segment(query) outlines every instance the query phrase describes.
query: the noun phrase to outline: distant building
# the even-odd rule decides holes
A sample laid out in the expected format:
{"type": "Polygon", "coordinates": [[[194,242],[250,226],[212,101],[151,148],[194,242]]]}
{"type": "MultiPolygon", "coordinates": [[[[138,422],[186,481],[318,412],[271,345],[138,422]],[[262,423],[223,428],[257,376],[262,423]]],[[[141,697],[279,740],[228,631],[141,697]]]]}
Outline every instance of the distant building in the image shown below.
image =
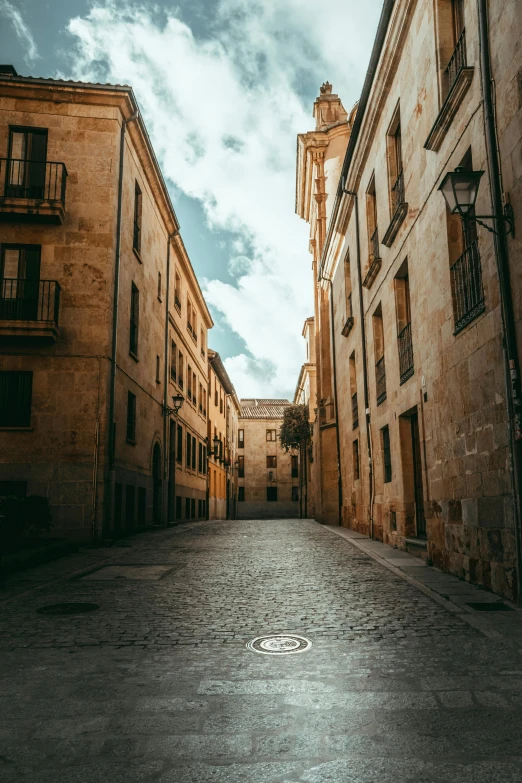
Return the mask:
{"type": "MultiPolygon", "coordinates": [[[[315,355],[316,351],[315,336],[315,320],[313,316],[305,320],[302,334],[306,342],[306,361],[301,368],[294,396],[294,404],[306,405],[309,412],[309,421],[312,426],[316,418],[317,404],[316,373],[316,366],[315,355]]],[[[313,446],[313,438],[311,438],[308,450],[302,449],[300,455],[299,491],[300,503],[300,516],[313,519],[315,512],[315,496],[318,489],[316,481],[316,476],[313,446]]]]}
{"type": "Polygon", "coordinates": [[[208,471],[208,505],[209,519],[228,519],[237,517],[237,501],[238,471],[236,463],[237,436],[240,407],[234,387],[218,353],[209,349],[208,354],[209,368],[208,372],[209,384],[208,435],[209,460],[208,471]]]}
{"type": "Polygon", "coordinates": [[[279,431],[283,421],[284,409],[291,404],[289,400],[273,399],[240,399],[241,414],[238,425],[238,457],[239,491],[238,518],[290,518],[299,516],[299,472],[298,455],[284,452],[279,440],[279,431]]]}
{"type": "Polygon", "coordinates": [[[207,334],[213,323],[182,241],[174,210],[131,87],[23,77],[6,67],[0,75],[0,469],[0,494],[36,494],[48,496],[53,516],[53,534],[84,542],[155,524],[206,518],[207,334]],[[179,416],[175,417],[173,396],[185,398],[179,416]]]}

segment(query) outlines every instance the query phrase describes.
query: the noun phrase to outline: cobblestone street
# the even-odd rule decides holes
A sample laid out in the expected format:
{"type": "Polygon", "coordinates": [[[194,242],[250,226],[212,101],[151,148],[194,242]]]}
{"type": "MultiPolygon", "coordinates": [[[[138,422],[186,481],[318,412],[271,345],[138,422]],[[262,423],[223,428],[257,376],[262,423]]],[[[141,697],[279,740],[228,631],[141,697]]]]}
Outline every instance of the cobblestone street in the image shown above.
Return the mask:
{"type": "Polygon", "coordinates": [[[349,540],[309,520],[196,523],[135,538],[122,546],[82,552],[8,578],[0,590],[1,643],[0,704],[0,781],[64,781],[195,783],[327,783],[387,783],[392,781],[474,783],[485,781],[522,782],[522,612],[472,612],[468,603],[497,602],[495,597],[418,563],[400,568],[405,558],[388,548],[379,554],[362,548],[367,540],[349,540]],[[263,656],[246,649],[246,642],[263,633],[297,633],[312,640],[313,648],[299,655],[263,656]],[[62,616],[38,614],[38,608],[64,602],[90,602],[100,607],[91,613],[62,616]],[[454,588],[440,588],[444,577],[454,588]]]}

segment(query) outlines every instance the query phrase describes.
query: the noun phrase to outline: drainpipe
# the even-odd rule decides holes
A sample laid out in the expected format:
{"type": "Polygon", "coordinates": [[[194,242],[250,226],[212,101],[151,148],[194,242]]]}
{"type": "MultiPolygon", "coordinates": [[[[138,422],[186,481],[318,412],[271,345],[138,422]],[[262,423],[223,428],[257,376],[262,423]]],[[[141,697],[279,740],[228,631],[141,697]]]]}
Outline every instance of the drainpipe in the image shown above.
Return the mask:
{"type": "MultiPolygon", "coordinates": [[[[518,357],[515,322],[511,292],[508,249],[504,221],[500,217],[495,222],[494,243],[498,277],[502,320],[503,342],[510,448],[513,482],[513,496],[517,583],[516,588],[517,602],[522,605],[521,581],[522,577],[521,508],[522,460],[522,414],[520,386],[520,371],[518,357]]],[[[478,0],[479,37],[486,145],[489,169],[490,188],[493,214],[499,216],[503,214],[503,196],[494,108],[488,23],[488,0],[478,0]]]]}
{"type": "MultiPolygon", "coordinates": [[[[169,349],[169,302],[170,280],[170,256],[171,242],[179,233],[179,226],[168,238],[167,247],[165,309],[164,357],[164,408],[168,408],[168,395],[169,373],[168,361],[169,349]]],[[[164,416],[163,440],[164,446],[164,478],[167,483],[167,497],[166,512],[164,515],[166,528],[169,523],[169,513],[168,502],[170,486],[169,475],[169,466],[173,470],[172,495],[175,509],[175,483],[176,461],[174,456],[172,467],[170,464],[170,439],[169,435],[170,421],[170,416],[164,416]]],[[[177,433],[177,427],[175,431],[177,433]]]]}
{"type": "Polygon", "coordinates": [[[346,190],[343,183],[343,192],[354,199],[355,210],[356,244],[357,278],[359,301],[359,309],[361,340],[361,346],[363,369],[363,381],[366,431],[369,474],[369,531],[370,537],[373,537],[373,517],[374,485],[370,415],[368,385],[367,356],[366,336],[363,297],[360,245],[359,213],[357,192],[346,190]]]}
{"type": "Polygon", "coordinates": [[[108,461],[109,467],[107,495],[109,502],[106,512],[106,522],[110,522],[113,504],[113,498],[115,451],[115,424],[114,420],[115,404],[115,388],[118,323],[119,277],[121,254],[122,199],[125,133],[127,125],[138,118],[139,112],[137,111],[127,119],[123,119],[120,134],[120,150],[118,184],[116,237],[115,250],[115,260],[112,329],[111,362],[109,400],[109,415],[108,419],[109,431],[109,448],[108,461]]]}
{"type": "Polygon", "coordinates": [[[335,404],[335,424],[336,436],[337,458],[338,486],[338,525],[342,527],[342,507],[343,503],[342,482],[341,455],[339,427],[337,381],[335,342],[334,311],[333,300],[333,281],[329,278],[323,277],[321,269],[321,275],[319,279],[328,283],[330,287],[330,318],[331,322],[330,326],[332,350],[332,362],[335,404]]]}

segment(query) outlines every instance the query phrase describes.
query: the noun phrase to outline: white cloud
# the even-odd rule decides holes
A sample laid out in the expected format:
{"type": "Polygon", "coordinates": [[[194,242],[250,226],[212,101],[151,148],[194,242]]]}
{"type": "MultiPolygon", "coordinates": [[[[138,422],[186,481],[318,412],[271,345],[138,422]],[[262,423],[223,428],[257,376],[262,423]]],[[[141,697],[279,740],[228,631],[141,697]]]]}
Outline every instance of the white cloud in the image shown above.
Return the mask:
{"type": "Polygon", "coordinates": [[[31,31],[25,22],[20,11],[16,8],[7,0],[0,0],[0,12],[12,21],[11,22],[20,41],[24,47],[24,58],[31,63],[39,57],[37,47],[31,31]]]}
{"type": "Polygon", "coordinates": [[[164,20],[150,7],[109,0],[95,5],[87,16],[70,20],[69,29],[76,37],[75,75],[80,78],[132,84],[166,176],[187,194],[201,201],[210,227],[238,232],[228,269],[237,277],[235,286],[211,279],[203,285],[208,303],[222,313],[230,328],[242,336],[253,359],[243,354],[225,361],[240,396],[281,396],[293,393],[304,350],[301,328],[312,307],[312,285],[307,237],[309,228],[294,215],[296,133],[312,129],[311,105],[304,105],[301,95],[328,79],[340,94],[348,111],[357,96],[367,63],[380,0],[370,0],[362,13],[358,0],[331,0],[326,14],[319,11],[315,0],[216,0],[205,38],[197,38],[172,10],[164,20]]]}

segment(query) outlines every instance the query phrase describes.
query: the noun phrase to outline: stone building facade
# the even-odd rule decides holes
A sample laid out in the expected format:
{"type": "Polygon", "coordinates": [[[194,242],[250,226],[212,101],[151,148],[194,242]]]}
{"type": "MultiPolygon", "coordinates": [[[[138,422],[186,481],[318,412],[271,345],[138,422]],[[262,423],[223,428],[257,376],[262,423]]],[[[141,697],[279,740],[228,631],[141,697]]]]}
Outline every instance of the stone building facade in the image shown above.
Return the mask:
{"type": "Polygon", "coordinates": [[[206,438],[207,331],[213,324],[185,250],[169,195],[130,87],[21,77],[9,66],[0,76],[0,494],[36,494],[48,496],[53,516],[53,534],[84,542],[153,524],[206,516],[206,480],[204,450],[206,438]],[[178,418],[173,414],[173,395],[185,398],[178,418]]]}
{"type": "MultiPolygon", "coordinates": [[[[309,414],[309,421],[312,429],[316,418],[317,404],[316,361],[315,322],[314,317],[309,317],[305,322],[302,333],[306,344],[306,361],[301,368],[293,400],[294,404],[307,406],[309,414]]],[[[315,494],[317,490],[316,476],[313,446],[313,438],[308,447],[304,445],[299,456],[299,479],[300,517],[313,518],[315,513],[315,494]]]]}
{"type": "Polygon", "coordinates": [[[323,522],[338,523],[427,557],[437,566],[509,597],[516,597],[520,555],[520,499],[519,352],[516,340],[521,327],[522,135],[521,47],[522,15],[516,0],[400,0],[396,3],[385,1],[361,101],[346,120],[327,83],[315,105],[316,130],[298,137],[297,212],[309,222],[314,274],[318,413],[315,423],[316,517],[323,522]],[[462,220],[459,214],[451,213],[439,188],[446,174],[460,165],[464,173],[482,171],[474,215],[502,217],[505,203],[513,209],[515,234],[511,236],[507,219],[462,220]],[[316,120],[332,107],[330,124],[322,127],[316,120]]]}
{"type": "Polygon", "coordinates": [[[244,519],[290,518],[299,516],[299,472],[298,455],[284,450],[279,442],[279,431],[283,422],[284,408],[291,404],[288,400],[274,399],[240,399],[241,411],[238,426],[238,473],[239,477],[238,498],[238,517],[244,519]]]}
{"type": "Polygon", "coordinates": [[[218,353],[209,349],[208,355],[209,401],[208,426],[209,462],[208,492],[209,500],[209,519],[234,519],[237,513],[237,479],[236,450],[239,410],[239,403],[234,387],[218,353]]]}

